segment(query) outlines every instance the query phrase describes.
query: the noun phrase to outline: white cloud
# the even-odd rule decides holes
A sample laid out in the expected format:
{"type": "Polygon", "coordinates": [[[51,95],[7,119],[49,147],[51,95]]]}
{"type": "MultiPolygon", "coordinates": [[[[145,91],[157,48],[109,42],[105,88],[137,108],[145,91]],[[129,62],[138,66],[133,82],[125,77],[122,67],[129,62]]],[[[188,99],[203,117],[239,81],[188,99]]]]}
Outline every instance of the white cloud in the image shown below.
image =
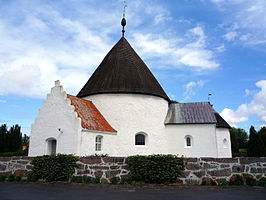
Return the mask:
{"type": "Polygon", "coordinates": [[[266,80],[261,80],[256,83],[256,87],[260,88],[260,91],[256,93],[250,103],[240,105],[236,111],[231,110],[233,109],[226,108],[221,112],[221,116],[230,123],[235,124],[242,122],[247,121],[250,116],[255,115],[259,117],[260,118],[259,122],[266,122],[266,80]]]}
{"type": "Polygon", "coordinates": [[[239,34],[235,31],[231,31],[227,33],[223,36],[228,42],[233,41],[235,40],[238,35],[239,34]]]}
{"type": "Polygon", "coordinates": [[[192,81],[188,83],[185,85],[185,89],[184,96],[185,96],[184,100],[189,100],[191,97],[192,96],[196,94],[195,90],[196,88],[200,88],[204,86],[204,82],[202,80],[195,82],[196,81],[192,81]]]}
{"type": "Polygon", "coordinates": [[[214,60],[214,55],[213,51],[207,49],[206,44],[206,37],[203,28],[199,26],[197,26],[192,29],[188,30],[186,34],[186,38],[167,38],[167,39],[162,36],[147,34],[137,33],[133,34],[135,42],[134,43],[142,54],[147,58],[156,57],[164,60],[169,64],[175,67],[179,67],[183,65],[187,66],[192,70],[198,70],[196,71],[205,70],[210,70],[218,68],[219,64],[214,60]]]}
{"type": "Polygon", "coordinates": [[[211,0],[211,2],[215,3],[222,12],[226,13],[227,18],[224,22],[224,27],[226,32],[223,37],[229,42],[234,41],[238,41],[242,44],[249,45],[266,45],[266,1],[262,0],[254,0],[250,1],[244,0],[211,0]],[[237,24],[237,28],[233,28],[235,24],[237,24]]]}

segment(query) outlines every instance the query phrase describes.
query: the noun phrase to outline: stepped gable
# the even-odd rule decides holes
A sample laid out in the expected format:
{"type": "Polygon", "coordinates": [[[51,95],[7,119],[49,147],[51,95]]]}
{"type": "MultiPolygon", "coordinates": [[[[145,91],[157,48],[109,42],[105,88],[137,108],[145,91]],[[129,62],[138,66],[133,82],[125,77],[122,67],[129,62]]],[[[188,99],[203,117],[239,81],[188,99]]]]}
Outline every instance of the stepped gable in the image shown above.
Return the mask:
{"type": "Polygon", "coordinates": [[[84,86],[77,95],[77,97],[85,97],[90,95],[108,93],[129,93],[144,94],[156,96],[161,97],[169,101],[170,101],[163,89],[158,82],[149,69],[142,60],[137,54],[124,37],[122,37],[117,43],[109,52],[105,57],[99,66],[84,86]]]}

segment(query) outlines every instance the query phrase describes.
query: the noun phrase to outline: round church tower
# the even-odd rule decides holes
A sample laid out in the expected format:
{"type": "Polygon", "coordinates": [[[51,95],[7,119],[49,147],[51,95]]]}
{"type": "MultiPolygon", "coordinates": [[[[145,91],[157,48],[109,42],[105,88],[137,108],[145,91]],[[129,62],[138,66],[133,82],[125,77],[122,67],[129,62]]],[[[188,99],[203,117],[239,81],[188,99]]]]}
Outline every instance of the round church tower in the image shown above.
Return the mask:
{"type": "MultiPolygon", "coordinates": [[[[93,102],[105,118],[117,132],[115,143],[109,144],[108,141],[104,142],[106,149],[112,148],[114,153],[112,156],[144,154],[167,153],[167,145],[165,135],[165,128],[164,121],[167,114],[169,101],[168,97],[154,76],[142,60],[133,49],[125,38],[123,33],[122,37],[105,57],[99,66],[78,94],[77,96],[93,102]]],[[[122,21],[123,30],[124,32],[125,20],[124,17],[122,21]]]]}

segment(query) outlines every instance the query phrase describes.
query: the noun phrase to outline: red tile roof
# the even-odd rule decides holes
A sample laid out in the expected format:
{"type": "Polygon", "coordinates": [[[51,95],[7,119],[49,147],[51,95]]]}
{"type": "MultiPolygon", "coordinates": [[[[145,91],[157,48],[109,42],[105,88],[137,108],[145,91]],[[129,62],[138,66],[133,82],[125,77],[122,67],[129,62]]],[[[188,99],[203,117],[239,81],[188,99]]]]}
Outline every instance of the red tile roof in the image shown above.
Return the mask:
{"type": "Polygon", "coordinates": [[[71,101],[71,106],[72,104],[75,108],[75,112],[77,112],[79,118],[81,118],[81,123],[82,127],[91,130],[103,131],[112,132],[118,132],[112,128],[92,102],[67,94],[67,99],[68,97],[71,101]]]}

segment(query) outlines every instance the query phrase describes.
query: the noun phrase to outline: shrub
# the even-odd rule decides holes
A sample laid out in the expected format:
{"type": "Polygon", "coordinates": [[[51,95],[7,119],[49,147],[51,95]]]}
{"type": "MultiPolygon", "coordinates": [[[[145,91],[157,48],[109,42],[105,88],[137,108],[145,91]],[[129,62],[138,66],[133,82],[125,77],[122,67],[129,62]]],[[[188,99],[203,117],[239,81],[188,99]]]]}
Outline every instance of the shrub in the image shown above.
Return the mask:
{"type": "Polygon", "coordinates": [[[215,179],[211,179],[211,183],[210,181],[211,185],[216,186],[217,185],[217,181],[215,179]]]}
{"type": "Polygon", "coordinates": [[[126,184],[127,182],[128,177],[127,179],[127,177],[123,176],[120,181],[120,184],[126,184]]]}
{"type": "Polygon", "coordinates": [[[257,181],[256,182],[256,178],[252,176],[247,176],[246,179],[246,184],[251,186],[255,186],[257,181]]]}
{"type": "Polygon", "coordinates": [[[2,182],[6,180],[6,175],[0,175],[0,182],[2,182]]]}
{"type": "Polygon", "coordinates": [[[98,176],[97,175],[93,181],[93,183],[98,184],[100,183],[100,179],[102,179],[98,176]]]}
{"type": "Polygon", "coordinates": [[[21,150],[23,151],[11,152],[4,152],[0,153],[0,157],[5,157],[20,156],[28,156],[28,155],[27,151],[23,150],[25,151],[21,150]]]}
{"type": "Polygon", "coordinates": [[[66,155],[60,154],[58,155],[52,155],[38,156],[33,159],[31,163],[33,164],[33,168],[32,172],[39,178],[41,178],[47,181],[65,181],[69,180],[70,176],[75,172],[75,167],[78,167],[77,163],[76,163],[79,159],[71,155],[66,155]]]}
{"type": "Polygon", "coordinates": [[[204,178],[203,177],[201,184],[202,185],[207,185],[207,180],[204,178]]]}
{"type": "Polygon", "coordinates": [[[224,186],[228,185],[228,183],[225,179],[221,179],[218,183],[219,186],[224,186]]]}
{"type": "Polygon", "coordinates": [[[92,177],[90,177],[88,176],[85,182],[85,183],[89,184],[93,183],[92,177]]]}
{"type": "Polygon", "coordinates": [[[15,179],[15,175],[14,174],[10,174],[8,177],[8,181],[13,182],[15,179]]]}
{"type": "Polygon", "coordinates": [[[19,174],[18,173],[15,177],[15,181],[19,182],[20,180],[21,182],[21,175],[19,174]]]}
{"type": "Polygon", "coordinates": [[[229,184],[232,185],[244,185],[244,179],[243,175],[237,175],[231,178],[230,179],[229,184]]]}
{"type": "Polygon", "coordinates": [[[261,186],[266,187],[266,177],[262,177],[258,182],[258,185],[261,186]]]}
{"type": "Polygon", "coordinates": [[[120,180],[120,178],[115,176],[113,176],[110,181],[111,181],[112,184],[118,184],[120,180]]]}
{"type": "Polygon", "coordinates": [[[27,177],[27,182],[34,182],[38,181],[38,178],[36,174],[32,172],[30,172],[27,177]]]}
{"type": "Polygon", "coordinates": [[[146,183],[169,183],[174,182],[184,168],[184,159],[173,155],[156,155],[142,156],[136,155],[138,156],[132,156],[128,157],[128,162],[131,173],[133,180],[138,182],[143,181],[146,183]]]}

